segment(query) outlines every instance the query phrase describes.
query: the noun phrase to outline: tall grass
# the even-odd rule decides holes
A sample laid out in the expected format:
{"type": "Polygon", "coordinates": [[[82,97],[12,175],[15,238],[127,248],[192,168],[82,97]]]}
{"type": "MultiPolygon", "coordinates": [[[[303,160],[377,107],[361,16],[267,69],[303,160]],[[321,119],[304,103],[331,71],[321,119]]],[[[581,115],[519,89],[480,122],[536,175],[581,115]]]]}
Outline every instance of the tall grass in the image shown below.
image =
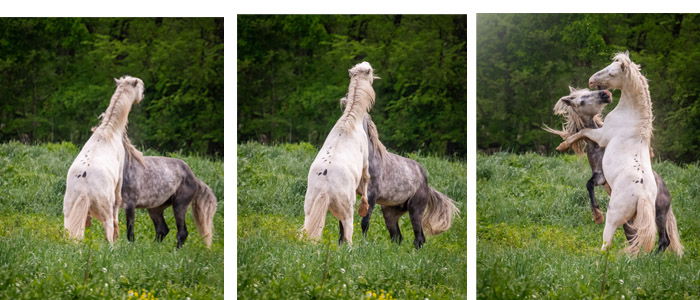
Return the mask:
{"type": "Polygon", "coordinates": [[[405,241],[400,245],[392,243],[385,228],[379,207],[375,210],[367,237],[363,239],[359,224],[360,218],[356,214],[352,246],[337,246],[338,222],[332,215],[328,215],[322,241],[316,244],[299,239],[298,234],[304,219],[303,208],[308,169],[318,149],[307,143],[266,146],[255,143],[238,145],[238,294],[240,299],[310,299],[381,299],[458,299],[466,297],[466,173],[464,161],[420,155],[408,155],[427,168],[431,185],[454,199],[464,213],[454,221],[451,229],[440,235],[427,237],[427,242],[420,251],[413,248],[413,235],[408,216],[403,216],[400,224],[405,241]]]}
{"type": "MultiPolygon", "coordinates": [[[[593,224],[585,183],[590,178],[590,169],[585,157],[566,155],[547,157],[535,154],[515,154],[500,153],[492,155],[478,155],[477,203],[478,243],[477,254],[478,282],[477,289],[479,298],[572,298],[576,299],[605,298],[686,298],[700,295],[699,249],[700,221],[696,216],[699,208],[700,181],[697,180],[700,170],[696,164],[679,166],[669,162],[654,163],[653,168],[664,178],[672,196],[672,207],[677,218],[682,242],[686,249],[686,255],[680,259],[671,253],[644,255],[634,259],[621,252],[626,243],[622,229],[617,231],[611,251],[601,253],[603,225],[593,224]]],[[[609,198],[602,188],[597,188],[596,195],[601,204],[601,210],[605,211],[609,198]]]]}
{"type": "Polygon", "coordinates": [[[101,299],[128,299],[143,296],[167,299],[200,299],[223,298],[223,165],[221,161],[200,157],[169,155],[183,159],[191,166],[195,174],[209,185],[216,194],[219,204],[214,221],[215,233],[212,249],[206,249],[197,233],[190,212],[186,222],[191,235],[182,249],[176,250],[174,218],[169,208],[165,213],[171,232],[162,243],[155,242],[152,222],[144,210],[137,210],[135,227],[136,243],[127,242],[124,214],[120,214],[120,237],[113,247],[106,242],[100,222],[93,220],[92,226],[87,228],[85,241],[79,242],[69,241],[63,229],[62,205],[65,188],[65,177],[69,167],[78,152],[78,148],[71,143],[49,144],[30,146],[12,142],[0,145],[0,271],[0,299],[51,299],[74,298],[101,299]]]}

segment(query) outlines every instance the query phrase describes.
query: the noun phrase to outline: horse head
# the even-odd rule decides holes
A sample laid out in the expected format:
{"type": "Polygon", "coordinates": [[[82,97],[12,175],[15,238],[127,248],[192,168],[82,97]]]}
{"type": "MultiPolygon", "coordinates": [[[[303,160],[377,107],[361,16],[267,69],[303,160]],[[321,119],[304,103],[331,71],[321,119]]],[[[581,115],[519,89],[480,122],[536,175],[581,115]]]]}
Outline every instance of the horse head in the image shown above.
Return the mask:
{"type": "Polygon", "coordinates": [[[628,52],[616,54],[613,59],[613,62],[590,77],[589,82],[589,87],[592,89],[622,89],[623,85],[626,81],[625,79],[630,77],[633,70],[639,70],[639,66],[635,64],[630,60],[628,52]]]}
{"type": "Polygon", "coordinates": [[[572,117],[577,116],[585,120],[589,120],[602,113],[603,108],[612,101],[612,94],[607,90],[598,90],[592,91],[588,89],[576,89],[570,86],[570,94],[559,99],[554,108],[554,113],[557,115],[563,115],[567,117],[572,117]]]}
{"type": "Polygon", "coordinates": [[[144,94],[144,84],[142,80],[138,78],[126,75],[118,79],[114,79],[117,86],[119,88],[129,89],[133,91],[135,97],[134,100],[135,103],[139,103],[143,100],[144,94]]]}

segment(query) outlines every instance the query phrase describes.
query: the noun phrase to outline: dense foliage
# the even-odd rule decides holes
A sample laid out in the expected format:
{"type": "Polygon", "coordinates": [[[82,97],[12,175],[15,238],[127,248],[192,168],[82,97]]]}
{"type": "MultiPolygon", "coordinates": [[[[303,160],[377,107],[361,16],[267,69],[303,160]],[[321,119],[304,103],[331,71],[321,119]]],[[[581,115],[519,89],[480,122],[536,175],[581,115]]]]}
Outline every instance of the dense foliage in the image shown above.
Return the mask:
{"type": "Polygon", "coordinates": [[[380,208],[374,210],[367,236],[363,238],[359,224],[361,218],[355,214],[353,239],[353,246],[338,246],[338,220],[328,212],[321,243],[313,243],[298,237],[304,221],[303,207],[308,167],[319,149],[308,143],[267,146],[257,143],[246,143],[238,145],[238,233],[237,294],[242,299],[465,299],[467,290],[466,281],[466,173],[464,160],[421,154],[408,154],[428,170],[431,186],[454,199],[463,214],[456,216],[450,229],[439,235],[426,237],[426,244],[418,251],[413,246],[413,232],[408,214],[402,217],[399,223],[404,240],[400,246],[392,242],[385,227],[380,208]]]}
{"type": "MultiPolygon", "coordinates": [[[[621,251],[627,244],[622,228],[617,229],[611,250],[604,252],[600,251],[604,226],[593,223],[587,191],[585,185],[590,176],[590,168],[585,158],[572,155],[549,157],[532,153],[520,154],[498,153],[491,155],[478,154],[477,225],[477,292],[480,299],[695,299],[700,292],[700,259],[700,219],[696,218],[700,200],[700,183],[697,179],[700,171],[697,164],[677,165],[668,161],[654,164],[654,170],[662,176],[672,196],[672,207],[685,251],[684,257],[680,259],[671,252],[660,254],[644,254],[632,259],[621,251]]],[[[601,186],[595,191],[602,211],[606,211],[609,198],[601,186]]]]}
{"type": "Polygon", "coordinates": [[[347,69],[364,60],[370,62],[381,79],[374,82],[377,99],[371,114],[377,124],[382,139],[389,148],[404,151],[424,151],[441,154],[466,155],[466,62],[466,16],[371,15],[353,16],[309,15],[276,15],[272,16],[238,16],[238,141],[283,142],[304,141],[320,145],[341,113],[338,101],[347,91],[348,81],[347,69]]]}
{"type": "Polygon", "coordinates": [[[70,141],[81,146],[91,134],[90,128],[99,122],[97,118],[107,107],[115,86],[112,79],[126,74],[141,78],[146,88],[144,101],[134,107],[130,116],[130,135],[135,144],[164,151],[182,150],[187,152],[223,155],[223,18],[217,18],[28,18],[0,18],[0,80],[3,84],[0,94],[0,141],[15,140],[26,142],[70,141]]]}
{"type": "MultiPolygon", "coordinates": [[[[172,208],[165,209],[164,217],[171,231],[161,243],[155,242],[153,224],[146,210],[137,208],[135,223],[135,242],[127,242],[125,214],[120,212],[120,236],[113,246],[106,241],[101,223],[95,219],[87,229],[85,239],[80,242],[71,241],[63,225],[63,201],[66,172],[79,150],[78,146],[68,142],[58,144],[50,143],[32,146],[13,142],[0,144],[0,214],[0,299],[223,299],[224,285],[224,185],[222,160],[196,156],[184,156],[173,153],[166,154],[184,160],[198,177],[210,186],[217,197],[218,205],[214,220],[214,235],[212,249],[207,249],[198,233],[190,209],[186,219],[189,236],[182,249],[176,249],[176,229],[172,208]]],[[[151,150],[147,150],[146,155],[164,155],[151,150]]]]}
{"type": "MultiPolygon", "coordinates": [[[[485,150],[506,149],[513,151],[551,151],[561,140],[539,129],[543,123],[556,126],[562,121],[552,115],[553,104],[562,96],[568,94],[567,86],[586,87],[588,78],[597,71],[608,65],[613,54],[629,49],[631,59],[642,66],[642,72],[648,78],[655,114],[655,136],[653,143],[657,157],[686,162],[697,160],[700,152],[700,90],[700,66],[696,63],[700,57],[700,16],[688,14],[479,14],[477,18],[477,101],[478,147],[485,150]]],[[[615,99],[619,98],[619,92],[615,92],[615,99]]]]}

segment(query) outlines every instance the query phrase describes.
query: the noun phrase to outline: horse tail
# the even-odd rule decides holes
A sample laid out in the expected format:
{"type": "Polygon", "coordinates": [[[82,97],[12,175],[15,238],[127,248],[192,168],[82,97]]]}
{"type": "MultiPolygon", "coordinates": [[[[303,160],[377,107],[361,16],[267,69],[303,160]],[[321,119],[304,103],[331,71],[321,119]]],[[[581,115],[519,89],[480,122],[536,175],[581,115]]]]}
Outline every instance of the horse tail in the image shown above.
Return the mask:
{"type": "Polygon", "coordinates": [[[631,226],[636,232],[634,236],[630,241],[630,244],[626,250],[630,253],[636,254],[640,249],[646,252],[650,252],[653,248],[655,244],[655,240],[657,232],[657,228],[655,220],[655,204],[648,198],[639,197],[637,201],[637,207],[636,216],[631,226]]]}
{"type": "Polygon", "coordinates": [[[304,230],[309,237],[314,240],[319,240],[321,236],[323,228],[325,224],[325,220],[330,201],[328,195],[325,193],[321,193],[310,198],[307,197],[305,205],[305,211],[304,230]]]}
{"type": "Polygon", "coordinates": [[[199,232],[202,237],[207,248],[211,247],[213,235],[213,220],[217,207],[217,201],[216,197],[208,185],[197,179],[199,186],[198,190],[195,194],[192,201],[192,210],[196,226],[199,232]]]}
{"type": "Polygon", "coordinates": [[[70,238],[80,240],[82,240],[84,236],[84,232],[87,220],[90,203],[89,199],[85,194],[81,193],[76,199],[64,199],[64,227],[69,233],[70,238]]]}
{"type": "Polygon", "coordinates": [[[675,253],[679,256],[683,256],[684,247],[682,245],[680,241],[680,237],[678,232],[676,219],[671,207],[670,206],[666,218],[666,231],[670,241],[669,248],[675,253]]]}
{"type": "Polygon", "coordinates": [[[422,223],[424,231],[430,235],[436,235],[448,230],[451,226],[454,216],[459,213],[459,210],[452,199],[429,186],[429,192],[428,201],[422,223]]]}

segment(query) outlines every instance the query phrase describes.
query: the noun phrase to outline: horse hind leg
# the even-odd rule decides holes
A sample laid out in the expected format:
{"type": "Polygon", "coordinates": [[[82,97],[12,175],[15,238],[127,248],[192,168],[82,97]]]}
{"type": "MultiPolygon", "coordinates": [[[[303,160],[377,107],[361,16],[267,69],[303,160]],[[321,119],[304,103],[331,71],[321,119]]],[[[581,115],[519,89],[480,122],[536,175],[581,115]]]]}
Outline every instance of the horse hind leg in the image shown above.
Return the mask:
{"type": "Polygon", "coordinates": [[[612,242],[616,229],[621,226],[627,226],[624,214],[610,207],[608,210],[606,215],[605,226],[603,234],[603,244],[601,248],[604,251],[608,249],[612,242]]]}
{"type": "Polygon", "coordinates": [[[154,228],[156,233],[155,236],[155,241],[160,242],[165,238],[169,232],[169,229],[164,219],[163,213],[165,208],[168,206],[163,205],[155,208],[148,209],[148,213],[154,224],[154,228]]]}
{"type": "Polygon", "coordinates": [[[382,206],[382,211],[385,221],[386,228],[389,232],[391,240],[396,243],[401,244],[403,239],[398,222],[400,218],[406,211],[405,209],[399,206],[382,206]]]}
{"type": "Polygon", "coordinates": [[[345,217],[343,220],[339,221],[340,226],[341,230],[341,235],[339,243],[342,244],[343,241],[347,242],[350,246],[352,243],[353,223],[353,219],[352,212],[350,215],[345,217]]]}
{"type": "Polygon", "coordinates": [[[188,233],[186,225],[186,214],[187,208],[189,203],[176,203],[173,205],[173,209],[176,221],[177,231],[177,248],[181,248],[184,243],[187,239],[188,233]]]}
{"type": "Polygon", "coordinates": [[[414,233],[414,245],[416,249],[420,249],[425,242],[425,238],[423,230],[423,217],[426,207],[429,196],[419,191],[413,198],[408,201],[409,205],[408,209],[411,222],[414,233]],[[421,198],[424,201],[420,201],[421,198]]]}
{"type": "Polygon", "coordinates": [[[656,253],[660,253],[666,250],[666,249],[670,244],[670,239],[667,230],[667,217],[670,206],[670,201],[661,201],[660,197],[657,197],[655,212],[656,213],[655,220],[659,237],[659,244],[656,253]]]}
{"type": "Polygon", "coordinates": [[[113,244],[115,240],[115,226],[116,222],[113,218],[114,215],[112,207],[108,207],[107,211],[98,212],[98,219],[102,220],[103,227],[105,231],[105,236],[109,243],[113,244]]]}
{"type": "Polygon", "coordinates": [[[594,189],[598,181],[598,177],[603,175],[602,174],[594,173],[592,177],[588,181],[586,185],[588,191],[593,218],[596,224],[601,224],[604,222],[604,218],[599,208],[599,206],[595,198],[595,191],[594,189]]]}

